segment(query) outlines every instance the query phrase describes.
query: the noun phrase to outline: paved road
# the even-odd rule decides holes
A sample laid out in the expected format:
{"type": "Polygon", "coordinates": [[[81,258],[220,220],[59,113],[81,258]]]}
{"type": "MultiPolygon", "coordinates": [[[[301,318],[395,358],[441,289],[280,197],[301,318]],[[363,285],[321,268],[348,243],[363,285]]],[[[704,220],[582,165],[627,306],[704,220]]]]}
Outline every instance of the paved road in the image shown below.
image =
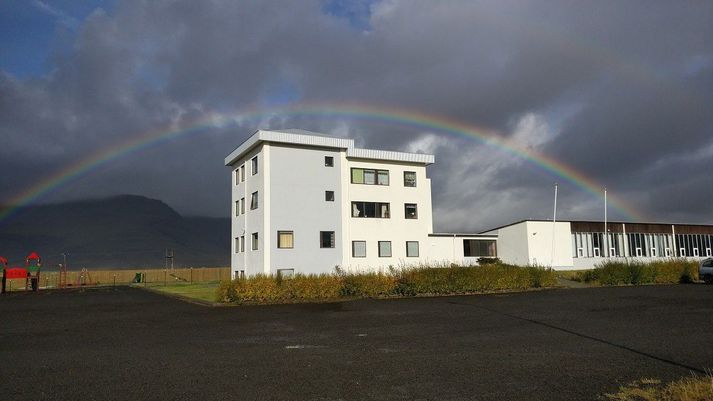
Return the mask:
{"type": "Polygon", "coordinates": [[[19,400],[479,400],[590,400],[622,383],[645,376],[669,380],[713,367],[713,285],[681,285],[617,288],[566,289],[503,295],[358,301],[331,304],[217,308],[203,307],[131,288],[7,295],[0,298],[0,400],[19,400]]]}

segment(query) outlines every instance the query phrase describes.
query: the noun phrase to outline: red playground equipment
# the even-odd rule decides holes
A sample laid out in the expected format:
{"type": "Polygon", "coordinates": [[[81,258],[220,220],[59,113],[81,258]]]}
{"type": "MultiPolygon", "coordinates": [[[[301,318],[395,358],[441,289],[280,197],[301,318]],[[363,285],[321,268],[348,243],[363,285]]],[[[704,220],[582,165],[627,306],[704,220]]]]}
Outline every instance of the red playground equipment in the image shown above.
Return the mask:
{"type": "Polygon", "coordinates": [[[4,257],[0,257],[0,263],[3,267],[2,288],[2,293],[6,292],[7,279],[25,279],[25,290],[32,289],[32,291],[38,291],[40,279],[41,257],[36,252],[32,252],[25,258],[25,267],[17,267],[9,268],[7,267],[8,261],[4,257]]]}

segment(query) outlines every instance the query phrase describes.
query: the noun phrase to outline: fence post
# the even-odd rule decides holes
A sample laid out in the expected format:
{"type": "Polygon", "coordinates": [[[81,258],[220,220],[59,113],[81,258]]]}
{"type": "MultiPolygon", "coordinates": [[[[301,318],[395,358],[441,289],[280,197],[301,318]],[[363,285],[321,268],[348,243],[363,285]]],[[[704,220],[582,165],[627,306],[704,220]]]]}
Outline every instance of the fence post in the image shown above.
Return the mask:
{"type": "Polygon", "coordinates": [[[168,285],[167,284],[167,269],[164,269],[164,286],[168,285]]]}
{"type": "Polygon", "coordinates": [[[113,274],[113,286],[115,289],[116,283],[116,274],[113,274]]]}
{"type": "Polygon", "coordinates": [[[193,269],[194,268],[190,267],[190,282],[192,285],[193,281],[193,269]]]}

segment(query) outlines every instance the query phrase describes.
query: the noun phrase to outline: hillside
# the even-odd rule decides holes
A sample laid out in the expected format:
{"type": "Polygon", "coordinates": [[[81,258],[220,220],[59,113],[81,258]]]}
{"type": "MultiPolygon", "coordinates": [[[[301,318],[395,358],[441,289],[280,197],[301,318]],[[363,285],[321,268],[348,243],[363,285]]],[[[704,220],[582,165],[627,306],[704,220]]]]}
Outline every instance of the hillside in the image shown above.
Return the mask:
{"type": "Polygon", "coordinates": [[[89,268],[119,268],[160,267],[164,265],[164,249],[174,250],[174,267],[201,266],[229,266],[230,232],[230,218],[183,217],[163,202],[140,196],[124,195],[103,199],[62,203],[28,208],[6,222],[0,223],[0,254],[9,259],[11,265],[19,265],[30,251],[37,251],[43,258],[43,266],[54,268],[62,261],[61,253],[68,253],[67,261],[70,269],[89,268]]]}

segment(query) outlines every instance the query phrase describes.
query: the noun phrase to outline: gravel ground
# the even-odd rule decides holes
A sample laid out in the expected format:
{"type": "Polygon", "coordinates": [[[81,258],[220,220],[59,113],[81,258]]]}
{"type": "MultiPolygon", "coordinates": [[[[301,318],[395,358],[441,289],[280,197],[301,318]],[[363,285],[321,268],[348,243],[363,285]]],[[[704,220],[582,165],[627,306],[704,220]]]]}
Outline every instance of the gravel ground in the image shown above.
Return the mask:
{"type": "Polygon", "coordinates": [[[496,295],[356,301],[339,303],[241,307],[204,307],[130,287],[6,294],[0,297],[0,400],[592,400],[622,384],[645,376],[668,380],[713,368],[713,285],[680,285],[607,288],[567,289],[496,295]]]}

